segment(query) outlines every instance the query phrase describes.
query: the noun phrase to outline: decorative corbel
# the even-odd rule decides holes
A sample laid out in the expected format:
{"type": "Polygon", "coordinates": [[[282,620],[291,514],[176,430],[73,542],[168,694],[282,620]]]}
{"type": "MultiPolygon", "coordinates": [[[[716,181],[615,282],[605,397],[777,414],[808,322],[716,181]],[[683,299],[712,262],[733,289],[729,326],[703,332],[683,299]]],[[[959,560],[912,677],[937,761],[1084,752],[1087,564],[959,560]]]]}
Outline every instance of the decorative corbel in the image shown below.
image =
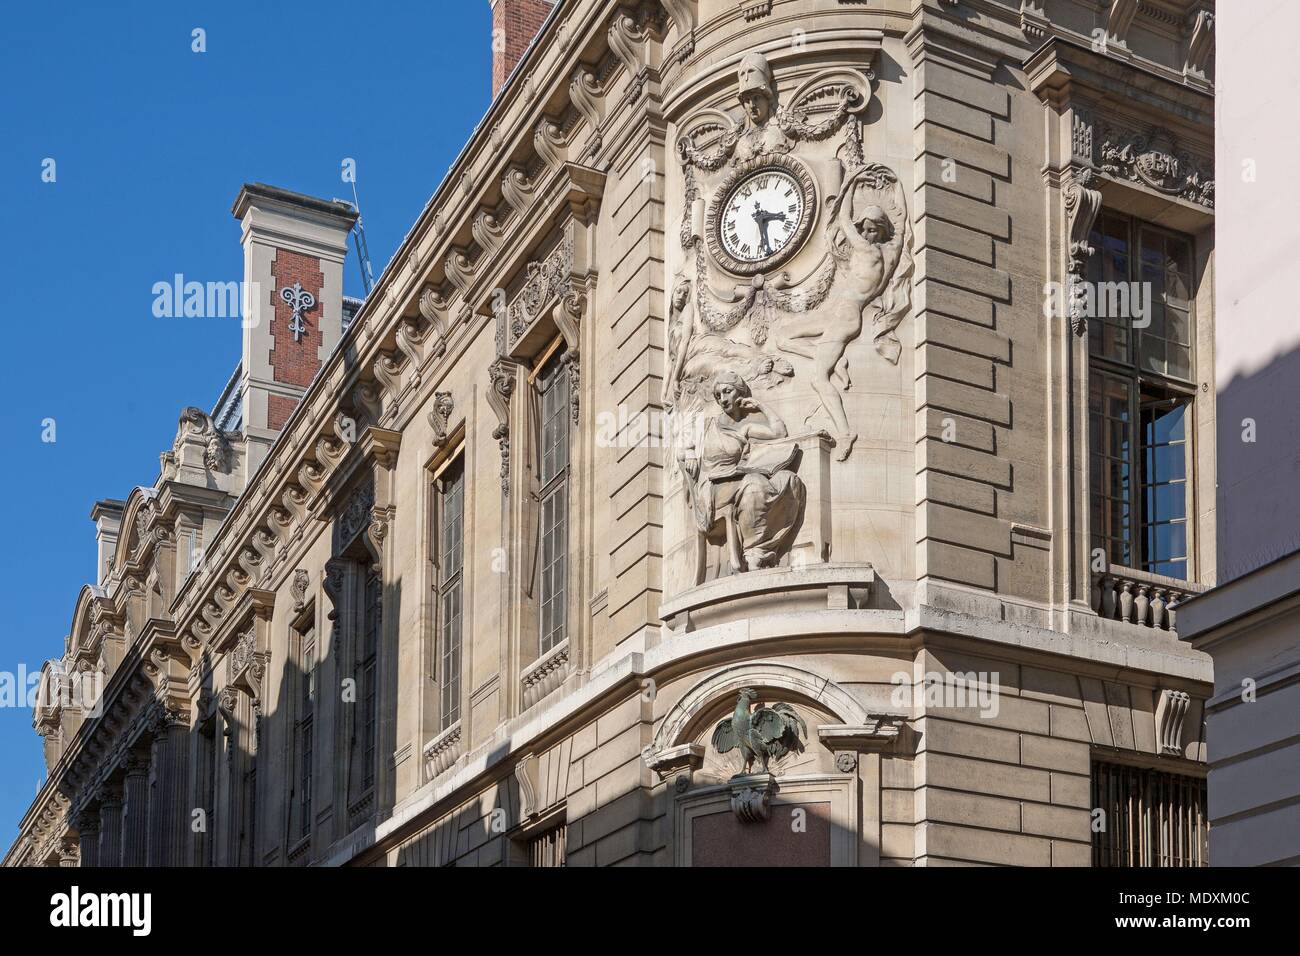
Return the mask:
{"type": "Polygon", "coordinates": [[[336,621],[342,608],[344,583],[348,562],[342,558],[331,558],[325,565],[322,578],[322,588],[332,605],[330,612],[327,616],[329,621],[336,621]]]}
{"type": "MultiPolygon", "coordinates": [[[[216,708],[224,723],[223,733],[227,738],[233,735],[238,704],[238,690],[232,686],[225,686],[216,698],[216,708]]],[[[233,754],[233,750],[227,752],[228,758],[233,754]]]]}
{"type": "Polygon", "coordinates": [[[510,453],[509,404],[516,385],[517,369],[514,364],[503,358],[499,358],[488,368],[489,384],[487,395],[489,404],[497,416],[499,423],[492,436],[498,442],[501,455],[501,466],[500,475],[503,495],[508,495],[510,486],[510,453]]]}
{"type": "Polygon", "coordinates": [[[705,749],[700,743],[689,743],[656,752],[650,745],[642,750],[642,758],[647,767],[658,775],[661,780],[672,785],[676,793],[683,793],[689,789],[693,776],[703,765],[705,749]]]}
{"type": "Polygon", "coordinates": [[[594,75],[585,66],[580,65],[573,74],[569,86],[570,98],[574,105],[587,121],[593,131],[599,129],[602,121],[602,100],[605,92],[594,75]]]}
{"type": "Polygon", "coordinates": [[[198,667],[203,655],[204,645],[203,641],[192,630],[183,633],[180,638],[180,646],[189,658],[189,668],[192,673],[198,667]]]}
{"type": "Polygon", "coordinates": [[[580,345],[580,329],[582,316],[586,306],[586,296],[582,292],[574,291],[562,296],[552,312],[553,318],[565,341],[567,349],[564,359],[570,375],[570,400],[573,425],[579,424],[580,418],[581,374],[580,345]]]}
{"type": "Polygon", "coordinates": [[[218,583],[213,591],[212,597],[213,601],[221,611],[223,617],[234,604],[238,594],[238,589],[230,586],[228,581],[224,583],[218,583]]]}
{"type": "Polygon", "coordinates": [[[536,129],[534,135],[534,146],[539,156],[548,168],[553,170],[561,167],[567,160],[567,143],[562,134],[559,126],[543,116],[536,129]]]}
{"type": "Polygon", "coordinates": [[[1161,754],[1180,755],[1184,752],[1182,746],[1183,728],[1191,697],[1185,692],[1163,689],[1157,703],[1155,716],[1158,742],[1161,754]]]}
{"type": "Polygon", "coordinates": [[[817,728],[817,735],[823,747],[834,754],[836,769],[843,773],[851,773],[857,770],[860,754],[864,752],[880,752],[893,747],[900,738],[901,729],[907,718],[900,714],[871,714],[862,725],[822,725],[817,728]]]}
{"type": "Polygon", "coordinates": [[[433,406],[427,418],[434,434],[433,443],[434,448],[441,448],[447,445],[449,421],[454,409],[454,401],[451,392],[435,392],[433,406]]]}
{"type": "Polygon", "coordinates": [[[582,316],[587,303],[586,295],[580,291],[570,291],[560,297],[552,312],[552,318],[564,338],[567,349],[576,352],[580,346],[580,331],[582,316]]]}
{"type": "MultiPolygon", "coordinates": [[[[446,353],[448,328],[446,317],[449,306],[444,296],[432,286],[426,286],[419,299],[419,310],[421,315],[428,323],[436,339],[433,352],[435,358],[440,358],[446,353]]],[[[424,339],[422,336],[418,341],[422,349],[424,339]]],[[[399,344],[402,338],[399,328],[399,344]]]]}
{"type": "Polygon", "coordinates": [[[732,811],[742,823],[759,823],[767,820],[769,816],[771,800],[776,791],[776,783],[771,774],[765,773],[733,777],[729,783],[731,796],[730,803],[732,811]]]}
{"type": "Polygon", "coordinates": [[[648,63],[647,49],[649,40],[649,34],[645,27],[638,23],[636,18],[628,9],[619,9],[615,14],[608,29],[608,39],[610,47],[625,67],[634,84],[648,63]]]}
{"type": "Polygon", "coordinates": [[[294,612],[301,612],[306,605],[306,597],[310,584],[310,574],[304,569],[299,568],[295,570],[290,590],[294,601],[294,612]]]}
{"type": "Polygon", "coordinates": [[[382,402],[379,390],[373,383],[363,381],[357,383],[351,394],[351,405],[364,426],[378,425],[381,420],[382,412],[382,402]]]}
{"type": "Polygon", "coordinates": [[[399,320],[396,331],[397,346],[405,355],[414,368],[418,370],[423,362],[424,348],[432,323],[423,322],[419,317],[404,317],[399,320]]]}
{"type": "Polygon", "coordinates": [[[502,181],[502,192],[511,208],[518,212],[524,211],[531,205],[537,187],[522,168],[514,167],[507,172],[502,181]]]}
{"type": "Polygon", "coordinates": [[[291,483],[286,488],[281,497],[284,509],[290,516],[290,521],[285,523],[286,526],[296,521],[300,521],[307,516],[308,493],[303,487],[296,483],[291,483]]]}
{"type": "Polygon", "coordinates": [[[315,447],[315,453],[317,460],[321,462],[327,471],[331,471],[339,465],[346,456],[348,449],[348,443],[339,436],[335,435],[323,435],[318,440],[315,447]]]}
{"type": "Polygon", "coordinates": [[[265,559],[262,553],[250,542],[238,550],[237,561],[249,579],[254,580],[259,576],[265,559]]]}
{"type": "Polygon", "coordinates": [[[488,253],[494,252],[501,247],[505,233],[505,229],[495,216],[489,211],[481,208],[472,220],[471,231],[477,244],[488,253]]]}
{"type": "Polygon", "coordinates": [[[398,406],[397,401],[402,389],[402,383],[401,364],[398,360],[398,353],[393,352],[379,351],[373,366],[373,373],[382,386],[384,392],[389,398],[388,408],[390,416],[395,414],[398,406]]]}
{"type": "Polygon", "coordinates": [[[389,529],[389,525],[394,509],[377,507],[372,510],[371,519],[366,528],[363,537],[363,542],[372,559],[372,570],[378,573],[382,572],[383,565],[384,545],[389,529]]]}
{"type": "Polygon", "coordinates": [[[1089,241],[1091,231],[1101,206],[1102,198],[1100,191],[1093,188],[1094,176],[1092,170],[1086,168],[1075,172],[1064,192],[1064,197],[1069,236],[1068,292],[1071,328],[1074,333],[1081,336],[1087,331],[1086,298],[1084,287],[1087,260],[1095,251],[1089,241]]]}
{"type": "Polygon", "coordinates": [[[313,496],[318,493],[323,486],[326,478],[326,469],[313,459],[306,459],[299,467],[297,473],[298,482],[306,491],[309,495],[313,496]]]}
{"type": "Polygon", "coordinates": [[[453,248],[445,260],[445,269],[447,277],[462,297],[466,296],[473,279],[473,267],[466,253],[462,250],[453,248]]]}
{"type": "Polygon", "coordinates": [[[520,805],[520,824],[538,814],[543,809],[540,798],[541,792],[539,777],[539,759],[534,753],[521,758],[514,768],[514,774],[519,787],[520,805]]]}

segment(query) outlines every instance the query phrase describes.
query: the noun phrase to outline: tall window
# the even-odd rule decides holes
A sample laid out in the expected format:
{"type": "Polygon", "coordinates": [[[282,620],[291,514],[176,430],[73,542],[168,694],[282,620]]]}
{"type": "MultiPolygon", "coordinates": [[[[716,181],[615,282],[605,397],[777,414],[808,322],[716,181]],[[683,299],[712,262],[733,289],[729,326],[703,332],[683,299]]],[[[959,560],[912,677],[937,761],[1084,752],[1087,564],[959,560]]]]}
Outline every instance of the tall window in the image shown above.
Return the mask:
{"type": "Polygon", "coordinates": [[[544,654],[564,641],[567,635],[568,477],[569,467],[570,379],[562,351],[548,361],[538,379],[541,402],[541,465],[540,472],[541,494],[541,610],[539,654],[544,654]]]}
{"type": "Polygon", "coordinates": [[[1095,761],[1092,768],[1092,808],[1101,811],[1100,828],[1093,831],[1093,865],[1113,867],[1199,867],[1208,865],[1208,827],[1206,809],[1206,779],[1152,769],[1095,761]]]}
{"type": "Polygon", "coordinates": [[[314,626],[299,634],[299,699],[296,730],[298,789],[297,798],[298,824],[298,837],[305,837],[310,833],[312,818],[312,785],[314,750],[313,736],[314,722],[316,644],[314,626]]]}
{"type": "Polygon", "coordinates": [[[361,788],[364,792],[374,785],[376,772],[378,710],[377,659],[382,623],[382,578],[376,573],[370,572],[364,580],[362,639],[359,651],[359,684],[362,696],[361,725],[360,731],[362,772],[361,788]]]}
{"type": "Polygon", "coordinates": [[[1188,578],[1188,421],[1193,395],[1192,247],[1190,240],[1126,217],[1103,212],[1090,240],[1098,252],[1088,261],[1093,307],[1089,320],[1090,354],[1090,433],[1091,521],[1094,546],[1102,549],[1111,563],[1181,579],[1188,578]]]}
{"type": "Polygon", "coordinates": [[[464,458],[457,458],[438,476],[436,491],[437,502],[436,514],[438,566],[435,585],[439,627],[438,660],[441,724],[444,730],[454,724],[460,717],[464,550],[464,458]]]}

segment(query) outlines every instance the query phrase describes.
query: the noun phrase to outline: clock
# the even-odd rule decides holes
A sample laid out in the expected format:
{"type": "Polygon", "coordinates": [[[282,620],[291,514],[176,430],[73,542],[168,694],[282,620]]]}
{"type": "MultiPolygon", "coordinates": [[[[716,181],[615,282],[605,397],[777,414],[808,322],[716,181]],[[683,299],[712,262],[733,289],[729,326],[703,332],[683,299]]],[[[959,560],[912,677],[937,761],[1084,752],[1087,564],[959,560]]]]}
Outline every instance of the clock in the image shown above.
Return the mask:
{"type": "Polygon", "coordinates": [[[753,275],[772,269],[788,259],[801,247],[811,230],[816,210],[816,186],[812,175],[801,162],[788,156],[762,156],[741,164],[720,184],[709,211],[706,231],[711,252],[722,267],[736,275],[753,275]]]}

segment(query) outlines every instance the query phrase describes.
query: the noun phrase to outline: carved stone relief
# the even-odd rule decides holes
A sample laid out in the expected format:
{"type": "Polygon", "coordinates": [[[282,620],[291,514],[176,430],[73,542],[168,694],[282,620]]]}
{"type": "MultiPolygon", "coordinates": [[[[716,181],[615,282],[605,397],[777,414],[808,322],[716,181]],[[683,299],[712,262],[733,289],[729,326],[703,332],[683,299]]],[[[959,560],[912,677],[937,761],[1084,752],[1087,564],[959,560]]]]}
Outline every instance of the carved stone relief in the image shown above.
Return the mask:
{"type": "Polygon", "coordinates": [[[1177,196],[1213,209],[1215,186],[1212,169],[1180,146],[1169,132],[1159,129],[1143,132],[1127,131],[1107,126],[1100,132],[1099,167],[1102,172],[1120,179],[1140,183],[1163,193],[1177,196]]]}
{"type": "MultiPolygon", "coordinates": [[[[788,553],[803,522],[807,496],[805,485],[797,475],[801,452],[788,438],[785,423],[770,406],[754,399],[747,383],[733,371],[723,369],[714,376],[714,395],[721,414],[705,418],[696,436],[679,438],[679,461],[686,478],[686,498],[697,536],[726,550],[733,573],[773,567],[788,553]]],[[[698,548],[695,584],[704,583],[703,547],[698,548]]]]}
{"type": "Polygon", "coordinates": [[[737,76],[741,121],[717,110],[702,110],[684,123],[677,147],[685,182],[681,238],[689,260],[673,285],[665,404],[680,413],[699,411],[713,373],[722,368],[737,370],[761,388],[774,388],[792,377],[807,376],[837,442],[836,460],[848,459],[857,437],[845,411],[843,395],[852,385],[847,351],[869,321],[876,351],[894,365],[902,352],[895,330],[911,307],[912,230],[903,187],[893,170],[865,159],[862,135],[863,118],[871,98],[871,75],[839,68],[814,76],[796,91],[789,105],[781,105],[772,67],[761,54],[743,58],[737,76]],[[798,275],[780,269],[787,263],[805,263],[798,275]]]}

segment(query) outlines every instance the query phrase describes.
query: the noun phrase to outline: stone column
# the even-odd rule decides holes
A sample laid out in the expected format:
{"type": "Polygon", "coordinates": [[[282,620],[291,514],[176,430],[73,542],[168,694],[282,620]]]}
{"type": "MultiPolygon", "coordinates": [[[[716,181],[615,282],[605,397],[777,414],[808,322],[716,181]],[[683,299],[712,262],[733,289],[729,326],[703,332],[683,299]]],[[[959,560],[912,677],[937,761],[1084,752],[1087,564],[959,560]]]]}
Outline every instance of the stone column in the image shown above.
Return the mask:
{"type": "Polygon", "coordinates": [[[97,857],[99,867],[114,867],[122,865],[122,838],[123,802],[122,785],[118,782],[109,782],[99,792],[100,814],[100,824],[99,843],[97,857]]]}
{"type": "Polygon", "coordinates": [[[122,816],[121,865],[129,867],[141,867],[146,865],[148,829],[149,778],[150,758],[148,752],[133,752],[127,757],[122,816]]]}
{"type": "Polygon", "coordinates": [[[80,812],[75,820],[75,824],[79,834],[79,843],[80,867],[99,867],[98,853],[100,838],[101,817],[98,807],[90,807],[80,812]]]}
{"type": "Polygon", "coordinates": [[[161,710],[153,721],[152,758],[152,794],[149,817],[148,867],[175,867],[185,865],[186,838],[189,821],[188,777],[188,715],[174,710],[161,710]]]}

